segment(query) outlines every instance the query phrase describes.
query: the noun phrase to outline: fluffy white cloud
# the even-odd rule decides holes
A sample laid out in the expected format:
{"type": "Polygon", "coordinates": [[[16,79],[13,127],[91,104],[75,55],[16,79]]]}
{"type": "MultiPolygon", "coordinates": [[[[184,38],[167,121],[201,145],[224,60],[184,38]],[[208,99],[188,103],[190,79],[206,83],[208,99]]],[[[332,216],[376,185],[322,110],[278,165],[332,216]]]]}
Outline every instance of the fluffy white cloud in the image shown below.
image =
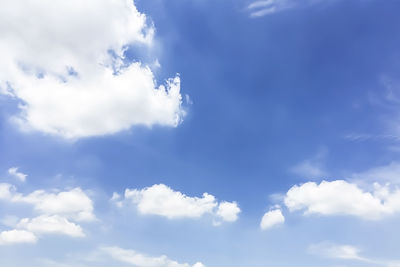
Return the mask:
{"type": "MultiPolygon", "coordinates": [[[[125,199],[132,201],[137,207],[138,211],[142,214],[152,214],[166,217],[170,219],[181,218],[198,218],[208,214],[210,214],[224,221],[232,222],[237,220],[240,209],[236,202],[226,202],[226,201],[219,203],[214,196],[207,193],[204,193],[202,197],[190,197],[180,192],[174,190],[163,184],[158,184],[142,189],[125,189],[125,199]]],[[[112,197],[115,200],[116,193],[112,197]]]]}
{"type": "Polygon", "coordinates": [[[85,235],[80,225],[70,221],[91,221],[95,219],[93,212],[93,205],[92,201],[79,187],[68,191],[64,191],[56,193],[51,193],[44,190],[38,190],[26,195],[17,192],[16,188],[9,184],[0,184],[0,199],[12,203],[25,203],[31,205],[35,211],[41,215],[34,218],[26,218],[19,220],[14,216],[9,216],[3,219],[3,224],[13,228],[17,228],[16,232],[10,233],[22,233],[21,235],[27,232],[40,236],[44,234],[62,234],[74,237],[83,237],[85,235]]]}
{"type": "Polygon", "coordinates": [[[22,219],[17,225],[17,228],[24,229],[36,234],[62,234],[74,237],[84,237],[85,235],[83,232],[82,228],[78,225],[74,223],[69,221],[65,218],[58,215],[54,215],[50,216],[46,215],[42,215],[31,219],[27,218],[22,219]]]}
{"type": "Polygon", "coordinates": [[[79,221],[91,221],[95,219],[93,212],[93,202],[81,188],[75,188],[68,191],[64,191],[56,193],[51,193],[44,190],[37,190],[27,195],[25,195],[15,192],[15,188],[11,185],[7,184],[0,184],[0,198],[5,198],[12,202],[18,202],[31,204],[36,211],[43,214],[57,214],[79,221]]]}
{"type": "Polygon", "coordinates": [[[238,219],[238,215],[241,211],[236,202],[228,202],[224,201],[219,204],[217,209],[216,214],[217,215],[223,219],[225,221],[233,222],[237,220],[238,219]]]}
{"type": "Polygon", "coordinates": [[[45,0],[41,1],[25,0],[4,0],[0,12],[0,91],[20,101],[20,113],[13,119],[24,129],[31,129],[68,138],[74,138],[110,134],[127,129],[135,125],[157,125],[175,126],[181,121],[183,114],[181,106],[180,83],[179,76],[171,79],[164,85],[157,86],[154,76],[150,68],[138,62],[130,64],[124,57],[124,52],[129,46],[136,45],[151,47],[153,41],[154,27],[146,22],[146,16],[138,11],[132,0],[88,0],[83,3],[79,0],[45,0]]]}
{"type": "Polygon", "coordinates": [[[391,189],[389,185],[383,186],[375,183],[373,192],[365,191],[355,184],[350,183],[343,180],[330,181],[323,181],[319,184],[312,182],[308,182],[299,186],[293,186],[287,193],[284,202],[290,211],[303,210],[305,214],[338,215],[348,215],[357,216],[362,218],[371,220],[380,219],[385,216],[400,211],[400,189],[391,189]]]}
{"type": "Polygon", "coordinates": [[[154,257],[147,256],[132,250],[123,249],[118,247],[105,247],[101,249],[110,256],[116,260],[122,262],[130,264],[139,267],[206,267],[202,263],[198,262],[193,265],[185,263],[179,263],[175,261],[171,260],[166,256],[154,257]]]}
{"type": "Polygon", "coordinates": [[[282,224],[284,223],[285,219],[280,209],[275,209],[265,213],[262,218],[260,225],[260,227],[262,230],[266,230],[277,225],[282,224]]]}
{"type": "Polygon", "coordinates": [[[37,241],[37,237],[32,233],[28,231],[22,230],[11,230],[7,231],[4,231],[0,233],[0,245],[7,245],[21,243],[34,243],[37,241]]]}
{"type": "Polygon", "coordinates": [[[8,173],[14,177],[18,180],[22,182],[25,182],[27,175],[21,172],[19,172],[17,167],[13,167],[8,170],[8,173]]]}

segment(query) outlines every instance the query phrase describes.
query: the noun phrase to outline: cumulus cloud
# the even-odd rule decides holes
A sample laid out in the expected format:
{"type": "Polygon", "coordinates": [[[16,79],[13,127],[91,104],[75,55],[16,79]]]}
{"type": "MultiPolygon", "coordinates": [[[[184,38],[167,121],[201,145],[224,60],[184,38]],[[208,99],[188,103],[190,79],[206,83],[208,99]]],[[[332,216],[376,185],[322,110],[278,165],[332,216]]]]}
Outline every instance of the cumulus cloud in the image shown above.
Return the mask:
{"type": "Polygon", "coordinates": [[[42,215],[31,219],[27,218],[22,219],[17,225],[17,228],[26,230],[36,234],[61,234],[70,236],[75,237],[84,237],[85,235],[82,230],[81,226],[69,221],[65,218],[58,215],[42,215]]]}
{"type": "Polygon", "coordinates": [[[221,217],[224,221],[233,222],[237,220],[238,219],[238,215],[241,211],[236,202],[228,202],[224,201],[219,204],[216,213],[217,216],[221,217]]]}
{"type": "Polygon", "coordinates": [[[133,265],[139,267],[206,267],[202,263],[198,262],[192,265],[185,263],[179,263],[175,261],[171,260],[166,256],[155,257],[151,257],[137,252],[133,250],[129,250],[116,247],[103,247],[102,250],[103,251],[114,259],[118,261],[133,265]]]}
{"type": "MultiPolygon", "coordinates": [[[[152,214],[166,217],[170,219],[183,218],[199,218],[207,214],[210,214],[221,220],[230,222],[237,221],[240,210],[236,202],[228,202],[224,201],[219,204],[214,196],[207,193],[205,193],[200,197],[190,197],[180,192],[174,190],[163,184],[158,184],[142,189],[125,189],[125,200],[129,200],[137,206],[139,213],[144,214],[152,214]]],[[[114,194],[112,199],[115,199],[116,194],[114,194]]],[[[118,200],[116,203],[120,203],[118,200]]]]}
{"type": "Polygon", "coordinates": [[[386,216],[391,215],[400,211],[400,190],[396,188],[392,188],[388,185],[382,186],[376,183],[374,184],[374,188],[371,192],[365,191],[355,184],[342,180],[334,181],[323,181],[319,184],[312,182],[308,182],[304,184],[293,186],[287,193],[285,197],[284,202],[290,211],[304,210],[304,214],[339,215],[347,215],[356,216],[364,219],[373,220],[381,219],[386,216]]]}
{"type": "Polygon", "coordinates": [[[7,231],[4,231],[0,233],[0,245],[8,245],[20,243],[34,243],[37,241],[37,237],[32,233],[28,231],[22,230],[11,230],[7,231]]]}
{"type": "Polygon", "coordinates": [[[56,214],[65,216],[65,217],[73,219],[77,221],[92,221],[96,218],[93,213],[93,202],[83,190],[78,187],[68,191],[64,191],[56,193],[51,193],[44,190],[37,190],[29,194],[25,195],[18,193],[13,185],[2,183],[0,186],[0,199],[1,199],[16,203],[25,203],[33,205],[34,210],[43,214],[56,214]]]}
{"type": "Polygon", "coordinates": [[[184,115],[181,105],[180,82],[179,76],[171,78],[163,85],[157,85],[151,69],[138,61],[128,62],[124,55],[125,51],[136,44],[150,48],[153,42],[154,26],[149,23],[145,15],[138,11],[132,0],[88,0],[83,3],[79,0],[64,1],[60,0],[28,1],[16,0],[5,0],[0,11],[0,71],[0,92],[18,100],[20,112],[13,119],[25,130],[37,130],[42,132],[67,138],[76,138],[111,134],[138,125],[150,126],[154,125],[177,126],[184,115]]]}
{"type": "MultiPolygon", "coordinates": [[[[67,235],[73,237],[85,237],[82,227],[74,222],[91,221],[96,220],[93,211],[93,202],[79,187],[68,191],[63,191],[54,193],[43,190],[37,190],[29,194],[24,195],[18,192],[14,185],[2,183],[0,186],[0,199],[9,203],[24,203],[32,206],[33,210],[41,215],[33,218],[24,218],[20,220],[15,216],[6,216],[2,221],[4,225],[16,229],[3,232],[5,236],[3,239],[6,240],[9,235],[11,239],[15,236],[15,240],[23,240],[17,242],[35,242],[40,237],[47,234],[58,234],[67,235]]],[[[1,241],[6,244],[11,243],[11,241],[1,241]]]]}
{"type": "Polygon", "coordinates": [[[260,228],[263,230],[266,230],[271,228],[277,225],[283,224],[285,220],[281,210],[279,209],[273,209],[273,210],[266,212],[263,216],[260,224],[260,228]]]}
{"type": "Polygon", "coordinates": [[[22,182],[25,182],[27,175],[21,172],[19,172],[17,167],[13,167],[8,170],[8,172],[9,174],[18,180],[22,182]]]}

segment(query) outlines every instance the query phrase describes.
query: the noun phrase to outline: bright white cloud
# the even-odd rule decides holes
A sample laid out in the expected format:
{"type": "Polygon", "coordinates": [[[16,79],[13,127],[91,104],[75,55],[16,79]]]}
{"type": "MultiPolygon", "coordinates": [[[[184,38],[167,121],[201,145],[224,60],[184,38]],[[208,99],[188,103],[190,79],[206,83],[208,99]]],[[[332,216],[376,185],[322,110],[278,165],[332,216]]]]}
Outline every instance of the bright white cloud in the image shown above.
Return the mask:
{"type": "Polygon", "coordinates": [[[17,167],[13,167],[8,170],[8,172],[9,174],[14,177],[18,180],[22,182],[25,182],[27,175],[21,172],[19,172],[17,167]]]}
{"type": "Polygon", "coordinates": [[[55,193],[46,192],[45,190],[38,190],[26,195],[17,192],[16,188],[9,184],[0,184],[0,199],[12,203],[25,203],[31,205],[35,211],[41,215],[34,218],[25,218],[18,221],[18,217],[8,215],[2,220],[3,224],[9,227],[18,229],[10,233],[24,233],[28,232],[40,236],[46,234],[62,234],[74,237],[84,237],[85,235],[80,225],[71,221],[92,221],[96,218],[93,213],[93,204],[91,199],[79,187],[71,190],[55,193]]]}
{"type": "Polygon", "coordinates": [[[389,185],[383,186],[375,183],[373,192],[365,191],[355,184],[350,183],[343,180],[330,181],[323,181],[319,184],[312,182],[308,182],[299,186],[293,186],[287,193],[284,202],[290,211],[304,210],[304,214],[339,215],[350,215],[359,217],[370,220],[375,220],[394,213],[400,211],[400,190],[396,188],[392,190],[389,185]]]}
{"type": "Polygon", "coordinates": [[[138,11],[132,0],[88,0],[83,2],[79,0],[46,0],[42,1],[22,0],[4,0],[0,12],[0,93],[6,94],[20,101],[20,113],[13,119],[24,129],[41,131],[45,133],[62,136],[66,138],[76,138],[109,134],[128,129],[135,125],[150,126],[154,125],[177,126],[184,114],[181,107],[180,76],[170,79],[165,85],[157,86],[154,76],[150,68],[138,62],[128,64],[124,57],[124,51],[131,45],[151,46],[153,41],[154,27],[148,23],[146,16],[138,11]]]}
{"type": "Polygon", "coordinates": [[[84,237],[85,235],[83,232],[82,228],[78,225],[74,223],[69,221],[65,218],[58,215],[54,215],[50,216],[46,215],[42,215],[31,219],[27,218],[22,219],[17,225],[17,228],[24,229],[36,234],[61,234],[70,236],[75,237],[84,237]]]}
{"type": "Polygon", "coordinates": [[[219,204],[216,213],[217,216],[221,217],[224,221],[233,222],[237,220],[238,219],[238,215],[241,211],[236,202],[228,202],[224,201],[219,204]]]}
{"type": "Polygon", "coordinates": [[[262,218],[260,225],[260,227],[262,230],[266,230],[273,227],[284,223],[285,219],[280,209],[275,209],[265,213],[262,218]]]}
{"type": "MultiPolygon", "coordinates": [[[[200,197],[190,197],[180,192],[174,190],[163,184],[158,184],[142,189],[126,189],[125,194],[125,199],[133,202],[137,207],[138,211],[142,214],[152,214],[166,217],[170,219],[181,218],[199,218],[207,214],[210,214],[224,221],[232,222],[237,220],[240,209],[236,202],[226,202],[226,201],[219,203],[214,196],[207,193],[205,193],[200,197]]],[[[115,193],[113,198],[115,198],[115,193]]]]}
{"type": "Polygon", "coordinates": [[[166,256],[155,257],[151,257],[137,252],[133,250],[129,250],[116,247],[105,247],[101,249],[114,259],[118,261],[130,264],[139,267],[206,267],[202,263],[198,262],[193,265],[185,263],[179,263],[175,261],[171,260],[166,256]]]}
{"type": "Polygon", "coordinates": [[[4,231],[0,233],[0,245],[8,245],[20,243],[34,243],[37,241],[37,237],[32,233],[28,231],[22,230],[11,230],[7,231],[4,231]]]}
{"type": "Polygon", "coordinates": [[[95,219],[93,212],[93,203],[86,193],[79,188],[74,188],[74,189],[57,193],[50,193],[43,190],[38,190],[26,195],[18,194],[14,194],[11,199],[12,202],[20,202],[32,204],[35,210],[43,214],[57,214],[79,221],[91,221],[95,219]]]}

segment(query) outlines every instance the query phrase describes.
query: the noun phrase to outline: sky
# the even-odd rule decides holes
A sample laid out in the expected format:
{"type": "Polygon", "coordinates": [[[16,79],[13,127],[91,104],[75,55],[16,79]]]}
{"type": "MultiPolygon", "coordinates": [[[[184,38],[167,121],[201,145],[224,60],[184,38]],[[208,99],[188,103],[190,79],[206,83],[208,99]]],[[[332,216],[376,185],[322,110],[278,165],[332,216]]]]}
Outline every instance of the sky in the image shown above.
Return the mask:
{"type": "Polygon", "coordinates": [[[400,35],[398,30],[400,2],[370,0],[86,0],[1,0],[0,16],[0,264],[9,267],[83,266],[190,267],[317,267],[400,266],[399,245],[400,193],[400,35]]]}

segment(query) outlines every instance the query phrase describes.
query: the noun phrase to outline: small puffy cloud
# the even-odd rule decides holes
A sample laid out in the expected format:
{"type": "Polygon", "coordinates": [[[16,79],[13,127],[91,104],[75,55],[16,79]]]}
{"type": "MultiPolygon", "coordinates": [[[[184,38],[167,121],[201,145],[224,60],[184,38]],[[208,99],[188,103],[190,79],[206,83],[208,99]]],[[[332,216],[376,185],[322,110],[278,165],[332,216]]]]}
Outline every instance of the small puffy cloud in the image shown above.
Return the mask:
{"type": "Polygon", "coordinates": [[[78,225],[74,223],[69,221],[65,218],[58,215],[52,215],[50,216],[46,215],[42,215],[31,219],[27,218],[22,219],[17,225],[17,228],[26,230],[36,234],[61,234],[70,236],[75,237],[84,237],[85,235],[83,232],[82,228],[78,225]]]}
{"type": "Polygon", "coordinates": [[[319,184],[311,181],[301,185],[294,185],[287,193],[285,197],[284,202],[290,211],[304,210],[304,214],[339,215],[347,215],[356,216],[364,219],[373,220],[381,219],[385,216],[393,214],[400,211],[400,190],[396,188],[392,190],[389,185],[383,186],[376,184],[371,192],[365,191],[355,184],[343,180],[323,181],[319,184]]]}
{"type": "Polygon", "coordinates": [[[238,215],[241,211],[236,202],[228,202],[224,201],[219,204],[216,213],[217,216],[221,217],[224,221],[233,222],[237,220],[238,219],[238,215]]]}
{"type": "Polygon", "coordinates": [[[27,175],[21,172],[19,172],[17,167],[13,167],[8,170],[8,172],[9,174],[18,180],[22,182],[25,182],[27,175]]]}
{"type": "Polygon", "coordinates": [[[263,230],[266,230],[277,225],[283,224],[285,220],[285,219],[280,209],[273,209],[273,210],[266,212],[263,216],[260,224],[260,228],[263,230]]]}
{"type": "Polygon", "coordinates": [[[13,229],[15,230],[4,231],[0,233],[0,245],[8,245],[20,243],[34,243],[37,241],[37,237],[32,233],[28,231],[22,230],[17,230],[13,229]]]}
{"type": "Polygon", "coordinates": [[[115,260],[139,267],[206,267],[202,263],[198,262],[192,265],[185,263],[179,263],[170,259],[166,256],[152,257],[139,253],[133,250],[129,250],[118,247],[103,247],[102,250],[104,252],[115,260]]]}
{"type": "MultiPolygon", "coordinates": [[[[200,197],[190,197],[180,192],[174,190],[163,184],[158,184],[142,189],[125,189],[125,199],[130,201],[137,206],[138,212],[145,215],[149,214],[157,215],[166,217],[170,219],[183,218],[199,218],[207,214],[210,214],[224,221],[232,222],[237,220],[240,209],[236,202],[228,202],[224,201],[219,204],[214,196],[207,193],[205,193],[200,197]]],[[[113,194],[113,199],[115,199],[117,195],[113,194]]],[[[120,206],[119,201],[114,201],[120,206]]]]}
{"type": "Polygon", "coordinates": [[[149,126],[160,125],[173,127],[178,125],[185,114],[181,106],[180,81],[179,75],[167,80],[164,85],[158,85],[151,69],[139,61],[129,62],[125,57],[125,51],[135,46],[141,46],[151,50],[155,29],[145,15],[138,11],[133,1],[121,0],[86,0],[83,5],[81,0],[61,0],[25,1],[3,0],[0,13],[0,92],[18,100],[20,112],[12,119],[25,130],[34,130],[67,138],[77,138],[112,134],[139,125],[149,126]]]}

